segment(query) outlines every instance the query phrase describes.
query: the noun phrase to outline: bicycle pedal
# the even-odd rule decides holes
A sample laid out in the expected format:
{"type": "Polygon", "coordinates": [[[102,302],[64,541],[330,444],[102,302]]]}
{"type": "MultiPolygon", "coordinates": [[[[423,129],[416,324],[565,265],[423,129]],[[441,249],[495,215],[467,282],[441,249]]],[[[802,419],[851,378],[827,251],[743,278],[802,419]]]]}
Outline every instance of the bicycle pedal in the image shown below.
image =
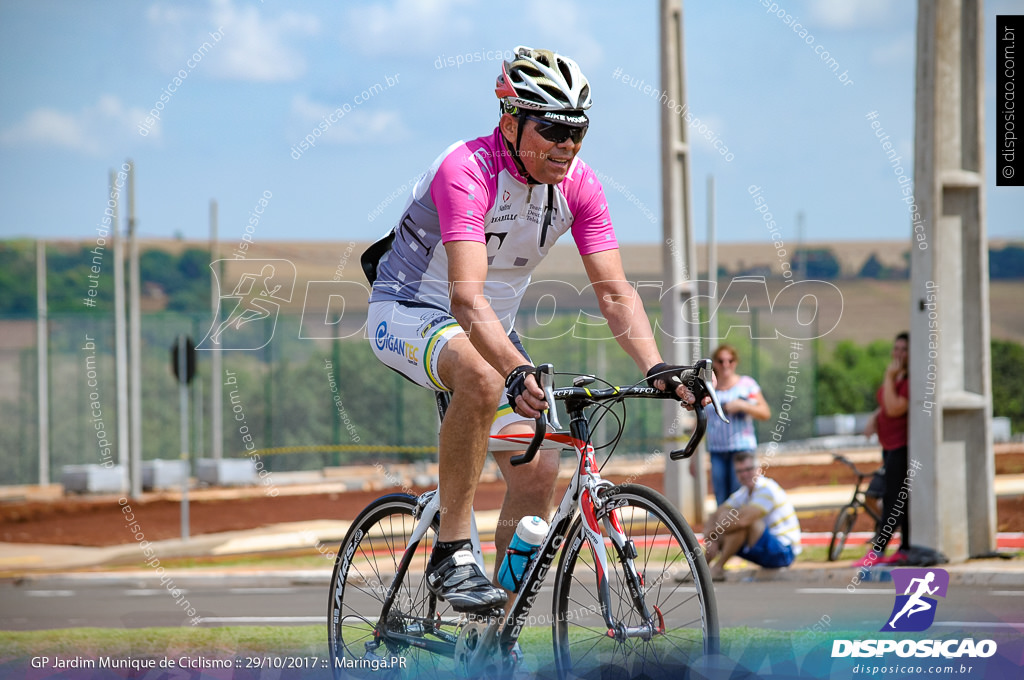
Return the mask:
{"type": "Polygon", "coordinates": [[[504,618],[505,614],[504,610],[500,608],[497,608],[478,612],[467,613],[467,617],[470,622],[487,624],[491,623],[496,619],[504,618]]]}

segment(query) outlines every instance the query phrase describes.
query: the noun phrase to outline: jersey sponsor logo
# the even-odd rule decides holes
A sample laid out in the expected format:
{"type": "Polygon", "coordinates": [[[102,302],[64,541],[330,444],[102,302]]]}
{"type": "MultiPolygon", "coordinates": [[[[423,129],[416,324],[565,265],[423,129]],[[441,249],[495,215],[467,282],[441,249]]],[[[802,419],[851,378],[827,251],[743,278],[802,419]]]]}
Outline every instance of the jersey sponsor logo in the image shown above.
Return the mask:
{"type": "Polygon", "coordinates": [[[491,224],[504,221],[514,220],[517,216],[512,213],[508,213],[510,214],[501,215],[491,218],[490,221],[491,224]]]}
{"type": "Polygon", "coordinates": [[[379,351],[389,351],[399,355],[406,359],[411,364],[418,365],[419,361],[419,348],[412,344],[388,332],[386,321],[382,321],[378,326],[375,332],[375,345],[379,351]]]}
{"type": "Polygon", "coordinates": [[[538,224],[540,223],[540,206],[531,203],[528,207],[527,212],[526,219],[531,222],[538,224]]]}

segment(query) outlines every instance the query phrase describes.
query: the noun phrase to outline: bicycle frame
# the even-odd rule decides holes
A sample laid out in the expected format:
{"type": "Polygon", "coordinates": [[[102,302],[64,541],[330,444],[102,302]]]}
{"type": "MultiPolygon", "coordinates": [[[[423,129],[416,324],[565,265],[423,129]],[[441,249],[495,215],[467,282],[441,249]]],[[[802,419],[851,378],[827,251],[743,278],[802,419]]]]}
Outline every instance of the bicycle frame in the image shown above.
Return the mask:
{"type": "MultiPolygon", "coordinates": [[[[557,554],[578,511],[583,517],[583,532],[595,558],[601,614],[610,636],[620,639],[639,637],[646,639],[665,630],[664,621],[656,606],[653,614],[646,605],[642,580],[633,563],[635,549],[627,538],[615,507],[607,507],[600,499],[600,489],[613,487],[612,483],[601,478],[590,440],[590,428],[584,412],[586,405],[578,396],[580,388],[563,388],[553,390],[553,397],[565,400],[570,419],[569,432],[544,433],[544,440],[561,448],[571,447],[577,454],[577,466],[552,520],[550,529],[535,559],[531,561],[512,606],[497,632],[497,645],[503,658],[512,651],[557,554]],[[602,525],[610,538],[622,562],[634,604],[647,623],[639,626],[627,627],[612,620],[609,604],[611,595],[607,575],[609,566],[602,525]]],[[[450,657],[454,656],[456,638],[434,625],[432,632],[439,640],[431,640],[421,636],[386,632],[383,625],[394,602],[396,587],[403,579],[418,545],[441,508],[437,491],[420,496],[421,514],[387,593],[378,625],[379,634],[390,640],[450,657]]],[[[529,444],[534,435],[495,435],[491,442],[506,443],[501,448],[520,449],[529,444]]],[[[664,398],[664,393],[648,386],[628,389],[630,396],[664,398]]],[[[472,538],[474,554],[483,569],[483,558],[474,516],[472,523],[472,538]]]]}
{"type": "Polygon", "coordinates": [[[864,473],[860,471],[852,461],[844,456],[833,454],[835,460],[844,464],[851,468],[857,479],[853,496],[849,504],[862,508],[877,523],[882,521],[882,516],[874,509],[873,504],[867,503],[867,489],[863,488],[864,482],[872,477],[875,473],[864,473]]]}
{"type": "Polygon", "coordinates": [[[868,503],[866,489],[862,489],[861,487],[865,480],[873,476],[873,474],[868,474],[858,473],[858,479],[857,483],[851,504],[855,504],[861,508],[877,523],[882,522],[882,517],[875,509],[872,504],[868,503]]]}

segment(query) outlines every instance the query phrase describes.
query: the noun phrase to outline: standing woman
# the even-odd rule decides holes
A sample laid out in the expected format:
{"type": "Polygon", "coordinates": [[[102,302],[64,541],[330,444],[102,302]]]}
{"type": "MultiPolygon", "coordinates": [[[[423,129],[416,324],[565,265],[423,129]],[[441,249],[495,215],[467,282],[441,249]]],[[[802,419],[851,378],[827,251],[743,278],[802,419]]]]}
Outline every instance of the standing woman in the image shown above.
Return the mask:
{"type": "MultiPolygon", "coordinates": [[[[733,457],[740,452],[756,453],[757,444],[753,420],[769,420],[771,412],[762,395],[760,387],[754,379],[737,373],[739,357],[734,347],[724,344],[718,347],[712,356],[717,383],[715,388],[723,409],[731,421],[727,424],[709,414],[707,426],[707,447],[711,457],[712,481],[716,501],[719,506],[734,492],[741,487],[734,471],[733,457]]],[[[696,474],[696,460],[691,462],[691,473],[696,474]]]]}
{"type": "Polygon", "coordinates": [[[909,513],[909,494],[905,500],[900,498],[908,472],[908,424],[909,386],[908,373],[909,335],[904,332],[896,336],[893,344],[892,359],[886,370],[883,382],[877,393],[878,408],[875,413],[875,430],[883,450],[883,465],[885,469],[885,491],[883,499],[883,516],[871,548],[862,560],[855,562],[854,566],[869,567],[875,564],[898,563],[904,560],[906,551],[910,548],[909,513]],[[885,550],[897,524],[901,533],[901,546],[899,551],[886,559],[885,550]]]}

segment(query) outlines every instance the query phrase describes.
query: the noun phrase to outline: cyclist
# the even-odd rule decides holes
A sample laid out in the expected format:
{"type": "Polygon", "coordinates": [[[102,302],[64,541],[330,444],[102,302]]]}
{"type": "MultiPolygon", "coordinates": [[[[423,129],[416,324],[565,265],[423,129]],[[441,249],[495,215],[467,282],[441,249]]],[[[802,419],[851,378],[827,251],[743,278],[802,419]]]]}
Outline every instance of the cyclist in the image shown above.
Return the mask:
{"type": "MultiPolygon", "coordinates": [[[[603,191],[593,171],[577,155],[589,123],[586,111],[591,105],[589,82],[573,60],[546,50],[516,47],[514,59],[504,62],[494,90],[501,104],[498,126],[488,135],[449,146],[416,182],[397,227],[363,254],[363,267],[373,284],[367,318],[376,357],[419,386],[452,393],[439,437],[439,492],[442,509],[440,531],[427,567],[427,587],[458,611],[471,612],[498,608],[508,596],[481,571],[470,550],[471,506],[492,433],[528,433],[546,405],[527,356],[513,328],[514,317],[533,270],[561,235],[571,231],[611,332],[657,389],[671,390],[691,409],[694,398],[679,380],[680,368],[663,364],[640,298],[626,280],[603,191]]],[[[530,515],[549,517],[558,463],[557,451],[546,451],[529,464],[513,469],[507,453],[495,456],[508,487],[495,536],[497,555],[503,555],[519,518],[530,515]]]]}

